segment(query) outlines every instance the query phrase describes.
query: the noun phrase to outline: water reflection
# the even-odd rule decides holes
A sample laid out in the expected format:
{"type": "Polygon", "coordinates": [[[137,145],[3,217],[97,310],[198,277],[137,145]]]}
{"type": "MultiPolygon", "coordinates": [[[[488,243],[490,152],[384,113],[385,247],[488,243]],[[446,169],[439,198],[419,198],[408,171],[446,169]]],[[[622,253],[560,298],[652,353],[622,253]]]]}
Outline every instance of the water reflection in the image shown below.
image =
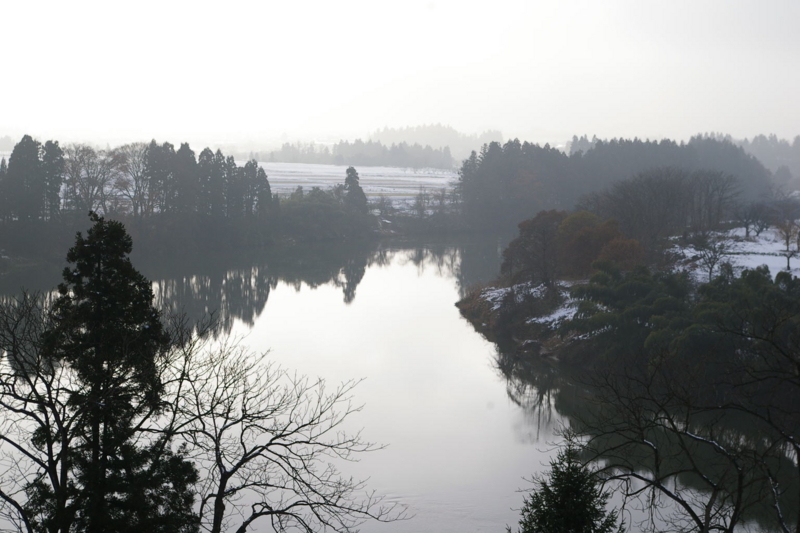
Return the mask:
{"type": "MultiPolygon", "coordinates": [[[[596,368],[590,373],[578,368],[568,368],[517,347],[510,339],[498,339],[495,361],[497,371],[505,381],[509,398],[528,413],[532,423],[531,432],[555,423],[574,428],[591,441],[585,458],[603,465],[622,465],[624,470],[659,479],[675,498],[687,502],[701,517],[707,505],[712,519],[724,524],[726,513],[732,513],[739,522],[735,530],[778,531],[773,495],[778,493],[784,519],[790,524],[797,522],[799,495],[796,453],[788,446],[774,447],[783,440],[768,424],[759,422],[743,410],[703,408],[700,402],[691,403],[683,384],[669,384],[685,394],[652,390],[653,382],[638,378],[633,364],[618,375],[596,368]]],[[[637,497],[629,503],[630,523],[641,530],[670,530],[694,530],[686,512],[662,491],[642,491],[643,485],[626,486],[637,497]]]]}
{"type": "MultiPolygon", "coordinates": [[[[469,286],[490,280],[497,271],[504,239],[492,235],[458,241],[440,242],[398,242],[326,243],[278,248],[267,251],[217,254],[212,249],[206,253],[193,255],[155,256],[135,252],[132,258],[134,264],[153,284],[157,305],[167,313],[183,313],[192,321],[198,321],[213,313],[219,325],[216,335],[228,333],[237,321],[251,327],[264,311],[271,292],[281,281],[300,291],[303,286],[313,289],[325,285],[341,288],[343,303],[350,304],[356,299],[359,286],[368,268],[386,266],[396,259],[403,263],[415,265],[419,272],[430,271],[439,276],[456,279],[460,295],[465,294],[469,286]]],[[[23,269],[0,276],[0,297],[19,294],[22,288],[33,291],[50,292],[60,281],[62,265],[46,264],[23,269]]]]}

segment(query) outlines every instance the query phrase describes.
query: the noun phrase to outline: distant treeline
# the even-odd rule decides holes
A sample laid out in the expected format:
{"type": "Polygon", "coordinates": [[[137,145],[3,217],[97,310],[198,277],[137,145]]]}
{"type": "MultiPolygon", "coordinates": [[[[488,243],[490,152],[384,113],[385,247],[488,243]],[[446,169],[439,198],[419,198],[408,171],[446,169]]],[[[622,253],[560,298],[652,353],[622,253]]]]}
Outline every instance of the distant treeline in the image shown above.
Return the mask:
{"type": "Polygon", "coordinates": [[[386,127],[371,134],[371,140],[381,142],[386,145],[405,143],[416,143],[424,146],[428,145],[435,148],[449,147],[454,157],[459,160],[466,159],[473,150],[478,150],[480,146],[493,142],[503,143],[503,137],[501,132],[497,130],[488,130],[478,135],[468,135],[459,132],[451,126],[439,124],[432,124],[401,128],[390,128],[386,127]]]}
{"type": "MultiPolygon", "coordinates": [[[[721,142],[727,142],[742,147],[746,153],[754,156],[766,167],[773,172],[775,183],[789,190],[800,189],[800,136],[796,136],[793,141],[779,138],[775,135],[756,135],[752,140],[744,139],[734,139],[730,135],[718,133],[709,133],[699,136],[705,138],[711,138],[721,142]]],[[[588,152],[600,141],[595,135],[590,139],[585,135],[579,137],[574,135],[569,144],[569,153],[588,152]]]]}
{"type": "Polygon", "coordinates": [[[130,223],[131,231],[143,242],[159,242],[159,246],[222,246],[262,244],[278,237],[313,239],[359,235],[369,231],[366,198],[358,182],[357,172],[351,168],[342,177],[343,183],[330,190],[312,189],[304,192],[301,187],[287,198],[273,196],[266,172],[253,159],[240,166],[232,157],[206,147],[197,157],[186,142],[177,149],[169,142],[134,143],[104,150],[81,144],[71,144],[62,148],[57,141],[39,142],[26,135],[14,147],[8,162],[3,158],[0,162],[0,247],[26,251],[48,245],[35,235],[52,236],[55,229],[85,223],[86,212],[93,211],[130,223]]]}
{"type": "Polygon", "coordinates": [[[278,151],[254,153],[252,157],[263,162],[279,162],[325,164],[362,166],[386,166],[412,168],[429,168],[452,169],[454,165],[454,160],[447,146],[435,149],[428,145],[401,143],[385,145],[378,141],[363,141],[359,139],[352,142],[342,140],[330,147],[313,143],[285,143],[278,151]]]}
{"type": "Polygon", "coordinates": [[[742,200],[754,200],[771,193],[771,173],[758,160],[730,141],[698,136],[688,142],[627,140],[595,141],[592,150],[575,150],[568,155],[556,148],[512,140],[504,144],[490,143],[464,161],[460,172],[459,187],[467,220],[474,226],[500,225],[510,226],[529,218],[541,210],[554,209],[571,209],[585,195],[605,189],[613,183],[653,169],[669,167],[683,171],[715,171],[734,179],[736,196],[742,200]]]}

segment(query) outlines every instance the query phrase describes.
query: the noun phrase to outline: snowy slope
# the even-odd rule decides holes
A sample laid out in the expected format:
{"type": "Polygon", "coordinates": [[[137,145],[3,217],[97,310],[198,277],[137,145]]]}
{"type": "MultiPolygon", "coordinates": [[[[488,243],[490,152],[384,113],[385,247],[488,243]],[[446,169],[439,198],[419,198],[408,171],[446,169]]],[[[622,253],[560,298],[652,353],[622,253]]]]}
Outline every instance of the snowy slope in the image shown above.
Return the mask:
{"type": "MultiPolygon", "coordinates": [[[[356,167],[360,178],[360,184],[368,198],[383,196],[402,201],[412,198],[422,189],[432,192],[443,188],[451,191],[458,176],[456,172],[437,169],[411,169],[391,167],[356,167]]],[[[266,171],[273,193],[286,194],[293,192],[299,185],[308,190],[314,187],[328,188],[344,182],[347,166],[314,164],[288,163],[268,163],[258,163],[266,171]]]]}
{"type": "MultiPolygon", "coordinates": [[[[745,239],[745,233],[743,228],[738,228],[718,234],[726,238],[729,249],[721,261],[731,263],[736,271],[739,272],[744,269],[752,269],[762,265],[766,265],[774,277],[779,272],[786,269],[785,246],[780,240],[775,230],[770,228],[762,232],[760,236],[755,236],[752,232],[749,239],[745,239]]],[[[672,250],[682,258],[678,267],[687,270],[700,282],[705,282],[708,278],[708,272],[703,270],[696,260],[698,252],[690,246],[683,247],[676,245],[672,250]]],[[[791,273],[796,276],[800,274],[800,255],[790,260],[792,268],[791,273]]],[[[796,249],[795,242],[790,249],[796,249]]]]}

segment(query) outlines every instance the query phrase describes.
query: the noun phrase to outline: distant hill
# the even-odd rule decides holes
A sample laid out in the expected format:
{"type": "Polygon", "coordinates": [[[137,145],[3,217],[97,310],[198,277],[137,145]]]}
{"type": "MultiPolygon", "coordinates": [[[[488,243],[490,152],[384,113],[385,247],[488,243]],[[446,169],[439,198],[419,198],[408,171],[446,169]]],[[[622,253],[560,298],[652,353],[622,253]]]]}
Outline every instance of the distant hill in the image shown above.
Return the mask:
{"type": "Polygon", "coordinates": [[[472,150],[479,151],[483,145],[492,142],[503,143],[503,137],[501,132],[497,130],[489,130],[479,134],[470,135],[461,133],[449,125],[433,124],[401,128],[390,128],[386,127],[371,134],[370,139],[388,145],[405,143],[431,147],[435,149],[449,147],[451,155],[458,161],[468,158],[472,150]]]}
{"type": "Polygon", "coordinates": [[[428,145],[412,144],[403,142],[386,145],[378,141],[363,141],[358,139],[353,142],[340,141],[331,147],[309,143],[284,143],[280,150],[251,153],[250,157],[262,162],[275,162],[372,166],[387,166],[409,168],[434,168],[450,170],[454,168],[454,160],[448,147],[434,148],[428,145]]]}

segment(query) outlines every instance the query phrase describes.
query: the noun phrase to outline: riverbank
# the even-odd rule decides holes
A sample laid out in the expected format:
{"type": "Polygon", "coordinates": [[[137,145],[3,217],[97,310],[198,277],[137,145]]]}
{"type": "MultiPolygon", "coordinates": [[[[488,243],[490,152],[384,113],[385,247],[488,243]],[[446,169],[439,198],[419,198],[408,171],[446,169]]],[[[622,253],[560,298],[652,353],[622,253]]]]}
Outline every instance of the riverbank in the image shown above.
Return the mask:
{"type": "MultiPolygon", "coordinates": [[[[496,344],[506,354],[523,358],[537,358],[550,361],[569,360],[581,351],[577,348],[581,340],[591,338],[592,332],[579,334],[571,330],[569,323],[579,315],[582,302],[590,300],[587,296],[577,296],[590,280],[560,280],[549,285],[526,282],[511,285],[506,278],[500,277],[491,283],[471,289],[465,297],[456,303],[461,313],[484,338],[496,344]]],[[[725,268],[737,276],[747,269],[751,270],[763,265],[769,268],[773,278],[781,271],[786,271],[787,255],[792,276],[800,273],[800,258],[795,245],[791,243],[787,252],[785,241],[776,229],[770,228],[757,235],[746,236],[744,230],[738,228],[714,233],[706,238],[711,244],[701,245],[686,239],[674,238],[663,253],[670,260],[660,269],[666,273],[686,274],[694,288],[716,276],[725,268]]]]}

